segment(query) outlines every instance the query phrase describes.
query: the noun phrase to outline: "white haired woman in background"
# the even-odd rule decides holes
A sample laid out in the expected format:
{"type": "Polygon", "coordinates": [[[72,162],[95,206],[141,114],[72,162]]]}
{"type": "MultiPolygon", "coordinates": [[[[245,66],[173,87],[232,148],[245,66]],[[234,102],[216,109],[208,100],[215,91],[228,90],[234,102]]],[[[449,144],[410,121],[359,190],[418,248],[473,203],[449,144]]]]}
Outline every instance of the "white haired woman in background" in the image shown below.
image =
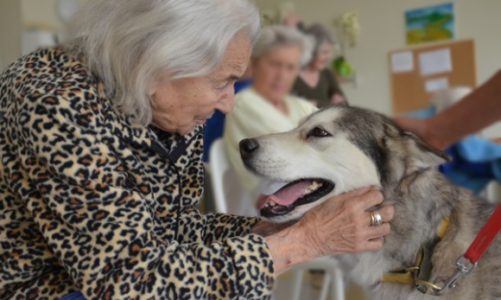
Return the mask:
{"type": "MultiPolygon", "coordinates": [[[[216,109],[227,113],[233,105],[233,83],[246,69],[253,41],[259,29],[259,17],[254,7],[244,0],[93,0],[79,14],[73,41],[62,47],[38,50],[14,62],[0,77],[0,256],[2,263],[0,274],[0,299],[57,299],[79,290],[77,297],[91,299],[180,299],[265,298],[270,295],[275,275],[296,263],[321,255],[378,249],[389,226],[369,227],[369,216],[366,209],[381,202],[381,194],[374,192],[360,192],[335,198],[325,204],[335,208],[329,214],[325,208],[314,212],[295,225],[282,230],[257,219],[214,214],[202,215],[197,207],[203,191],[202,140],[202,125],[216,109]],[[319,228],[318,232],[311,234],[312,228],[319,228]]],[[[381,212],[390,221],[392,211],[387,209],[381,212]]]]}

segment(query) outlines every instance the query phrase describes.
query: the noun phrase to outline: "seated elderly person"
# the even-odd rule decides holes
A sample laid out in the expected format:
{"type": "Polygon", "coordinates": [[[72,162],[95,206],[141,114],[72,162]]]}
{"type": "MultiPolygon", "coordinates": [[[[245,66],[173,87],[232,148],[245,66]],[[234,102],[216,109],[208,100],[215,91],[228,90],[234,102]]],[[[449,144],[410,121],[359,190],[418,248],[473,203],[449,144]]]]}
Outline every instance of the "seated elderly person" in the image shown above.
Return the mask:
{"type": "MultiPolygon", "coordinates": [[[[282,228],[257,219],[217,214],[202,215],[197,205],[203,192],[202,125],[216,110],[228,113],[234,102],[233,82],[246,70],[253,42],[259,29],[259,16],[256,9],[245,0],[175,0],[147,1],[93,0],[79,13],[72,41],[57,48],[41,49],[16,60],[0,77],[0,299],[60,299],[74,293],[82,299],[267,299],[271,293],[275,276],[295,264],[319,256],[380,249],[390,225],[370,226],[368,209],[382,202],[382,194],[366,190],[334,197],[295,224],[282,228]]],[[[392,217],[392,208],[384,207],[380,212],[388,222],[392,217]]]]}
{"type": "Polygon", "coordinates": [[[224,140],[231,164],[238,176],[242,187],[246,192],[238,204],[232,203],[230,208],[233,213],[252,215],[258,213],[255,209],[255,201],[259,195],[259,180],[244,167],[239,152],[239,143],[242,139],[267,134],[291,130],[296,127],[301,120],[317,110],[315,106],[306,100],[290,95],[291,89],[300,70],[302,60],[308,60],[304,53],[308,53],[308,41],[305,36],[295,29],[283,26],[271,26],[263,29],[254,47],[251,64],[253,77],[253,86],[237,95],[234,110],[227,117],[224,134],[224,140]]]}

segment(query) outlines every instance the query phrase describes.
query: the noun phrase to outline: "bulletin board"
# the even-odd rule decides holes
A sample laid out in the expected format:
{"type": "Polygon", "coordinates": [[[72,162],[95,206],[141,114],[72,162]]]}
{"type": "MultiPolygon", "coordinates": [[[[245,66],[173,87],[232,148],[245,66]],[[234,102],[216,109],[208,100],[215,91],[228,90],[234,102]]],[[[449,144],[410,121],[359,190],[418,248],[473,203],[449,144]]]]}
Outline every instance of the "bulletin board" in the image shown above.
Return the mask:
{"type": "Polygon", "coordinates": [[[437,91],[448,87],[461,86],[468,86],[472,88],[476,86],[475,48],[473,39],[456,41],[436,44],[425,46],[394,50],[389,53],[389,62],[393,107],[394,114],[400,114],[418,110],[429,106],[429,102],[432,94],[437,91]]]}

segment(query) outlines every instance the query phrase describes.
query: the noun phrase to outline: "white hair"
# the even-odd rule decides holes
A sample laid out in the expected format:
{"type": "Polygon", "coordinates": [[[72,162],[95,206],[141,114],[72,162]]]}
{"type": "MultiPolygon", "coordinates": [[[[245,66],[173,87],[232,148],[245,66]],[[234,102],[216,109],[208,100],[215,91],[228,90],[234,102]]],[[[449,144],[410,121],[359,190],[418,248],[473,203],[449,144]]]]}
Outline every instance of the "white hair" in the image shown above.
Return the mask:
{"type": "Polygon", "coordinates": [[[268,54],[273,49],[277,47],[290,46],[294,46],[300,48],[302,53],[300,64],[303,65],[310,61],[313,44],[313,40],[295,29],[281,25],[264,27],[261,31],[253,49],[252,56],[253,59],[258,59],[268,54]]]}
{"type": "Polygon", "coordinates": [[[150,124],[152,117],[151,99],[148,95],[148,91],[159,77],[169,75],[169,80],[205,76],[212,72],[221,62],[228,45],[238,32],[245,31],[253,43],[257,37],[260,25],[259,15],[255,7],[246,0],[91,0],[80,11],[72,26],[72,40],[67,44],[70,48],[83,55],[90,70],[104,82],[107,94],[119,110],[131,116],[138,122],[144,125],[150,124]]]}

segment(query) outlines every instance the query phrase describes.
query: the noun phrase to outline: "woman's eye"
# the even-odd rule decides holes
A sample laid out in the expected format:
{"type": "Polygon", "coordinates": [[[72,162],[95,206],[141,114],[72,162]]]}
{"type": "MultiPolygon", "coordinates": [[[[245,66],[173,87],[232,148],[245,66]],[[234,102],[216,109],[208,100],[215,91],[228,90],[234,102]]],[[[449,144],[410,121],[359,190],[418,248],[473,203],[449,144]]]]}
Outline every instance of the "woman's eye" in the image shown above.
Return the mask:
{"type": "Polygon", "coordinates": [[[332,136],[329,132],[320,127],[315,127],[309,131],[307,135],[307,138],[314,137],[319,138],[328,137],[332,136]]]}
{"type": "Polygon", "coordinates": [[[232,84],[234,84],[235,80],[229,80],[231,81],[227,81],[223,84],[218,87],[219,90],[223,90],[227,88],[232,84]]]}

